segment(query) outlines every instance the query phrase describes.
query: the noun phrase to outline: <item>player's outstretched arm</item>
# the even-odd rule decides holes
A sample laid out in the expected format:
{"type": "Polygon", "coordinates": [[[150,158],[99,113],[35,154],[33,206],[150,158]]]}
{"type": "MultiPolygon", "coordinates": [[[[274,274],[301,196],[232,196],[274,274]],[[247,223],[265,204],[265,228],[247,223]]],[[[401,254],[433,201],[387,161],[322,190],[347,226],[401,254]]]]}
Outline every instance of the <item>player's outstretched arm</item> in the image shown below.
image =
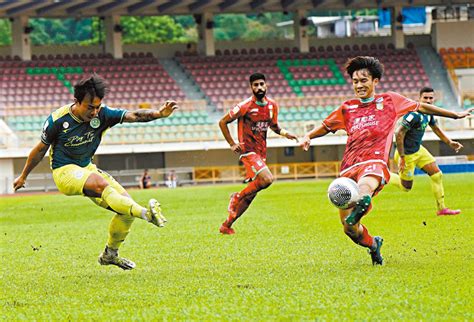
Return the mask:
{"type": "Polygon", "coordinates": [[[311,143],[311,139],[320,137],[324,136],[329,133],[329,131],[324,125],[320,125],[320,126],[315,128],[307,133],[305,135],[303,139],[298,146],[302,147],[304,151],[308,151],[309,148],[311,143]]]}
{"type": "Polygon", "coordinates": [[[429,114],[441,116],[455,119],[459,119],[464,118],[470,115],[474,109],[474,108],[469,109],[465,111],[460,112],[456,112],[444,109],[430,104],[424,103],[420,103],[419,111],[426,114],[429,114]]]}
{"type": "Polygon", "coordinates": [[[43,142],[39,142],[31,151],[28,157],[24,167],[20,176],[15,179],[13,185],[15,191],[23,187],[24,187],[27,177],[29,174],[38,164],[42,160],[48,149],[49,145],[44,144],[43,142]]]}
{"type": "Polygon", "coordinates": [[[445,133],[442,129],[435,124],[436,125],[432,125],[431,127],[433,131],[442,141],[448,145],[457,153],[463,148],[463,145],[460,143],[456,141],[451,140],[445,133]]]}
{"type": "Polygon", "coordinates": [[[299,142],[298,137],[290,132],[289,132],[284,129],[280,128],[281,127],[277,124],[272,124],[270,127],[275,133],[284,137],[291,140],[296,140],[294,141],[299,142]]]}
{"type": "Polygon", "coordinates": [[[178,107],[177,103],[174,101],[166,101],[159,110],[147,109],[132,111],[127,111],[124,117],[123,122],[127,122],[131,123],[136,122],[147,122],[161,118],[169,117],[178,107]]]}

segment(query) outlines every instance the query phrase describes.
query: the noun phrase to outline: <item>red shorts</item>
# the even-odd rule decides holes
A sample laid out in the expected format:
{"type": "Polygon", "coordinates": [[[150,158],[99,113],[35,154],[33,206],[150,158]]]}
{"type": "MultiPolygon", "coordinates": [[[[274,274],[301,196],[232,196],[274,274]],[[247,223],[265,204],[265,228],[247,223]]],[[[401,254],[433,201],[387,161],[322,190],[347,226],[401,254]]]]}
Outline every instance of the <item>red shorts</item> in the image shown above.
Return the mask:
{"type": "Polygon", "coordinates": [[[252,152],[248,153],[240,156],[240,159],[243,163],[246,169],[246,175],[245,182],[248,182],[253,181],[260,172],[267,167],[266,162],[265,164],[266,159],[262,158],[257,154],[252,152]]]}
{"type": "Polygon", "coordinates": [[[347,169],[342,171],[340,175],[342,177],[347,177],[352,179],[357,182],[362,178],[369,175],[374,176],[380,178],[380,184],[376,190],[375,190],[373,195],[375,196],[378,192],[382,190],[384,185],[388,183],[390,178],[390,173],[388,168],[385,163],[377,162],[368,162],[353,166],[347,169]]]}

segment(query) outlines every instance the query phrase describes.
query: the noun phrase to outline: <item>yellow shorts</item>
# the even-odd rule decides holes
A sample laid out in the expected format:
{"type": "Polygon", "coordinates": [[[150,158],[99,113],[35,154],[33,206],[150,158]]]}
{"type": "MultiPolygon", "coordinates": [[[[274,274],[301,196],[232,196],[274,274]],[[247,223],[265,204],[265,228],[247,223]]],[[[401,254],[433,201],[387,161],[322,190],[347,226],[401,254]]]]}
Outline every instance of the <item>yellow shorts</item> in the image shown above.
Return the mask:
{"type": "Polygon", "coordinates": [[[94,173],[99,175],[104,178],[107,182],[121,194],[125,193],[125,189],[109,174],[97,168],[95,164],[90,163],[87,167],[82,167],[72,164],[67,165],[53,170],[53,178],[57,187],[58,187],[59,191],[68,196],[77,195],[84,195],[83,188],[89,176],[94,173]]]}
{"type": "MultiPolygon", "coordinates": [[[[435,162],[435,159],[427,149],[420,145],[420,149],[416,153],[405,155],[405,168],[403,172],[399,172],[400,178],[405,181],[413,181],[415,167],[421,169],[428,164],[435,162]]],[[[400,159],[398,151],[395,151],[394,160],[398,164],[400,159]]]]}

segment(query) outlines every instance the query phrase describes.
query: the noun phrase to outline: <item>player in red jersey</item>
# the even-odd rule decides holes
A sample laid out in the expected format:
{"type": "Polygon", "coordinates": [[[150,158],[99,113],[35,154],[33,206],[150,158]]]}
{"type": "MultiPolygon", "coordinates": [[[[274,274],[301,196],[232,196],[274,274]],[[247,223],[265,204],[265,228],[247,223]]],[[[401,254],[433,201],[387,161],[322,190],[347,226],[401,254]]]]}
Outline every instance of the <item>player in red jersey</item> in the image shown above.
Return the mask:
{"type": "Polygon", "coordinates": [[[383,74],[383,66],[376,58],[359,56],[348,60],[345,67],[347,72],[351,77],[356,98],[346,101],[323,121],[321,126],[317,127],[306,134],[301,144],[304,150],[308,150],[312,139],[340,130],[346,130],[348,137],[342,162],[340,176],[351,178],[357,182],[362,196],[353,208],[339,211],[341,222],[344,227],[344,232],[356,243],[369,249],[373,264],[383,265],[383,259],[380,252],[383,240],[380,236],[372,237],[368,232],[366,227],[360,223],[361,218],[371,210],[371,198],[376,195],[390,179],[389,171],[387,166],[395,125],[398,118],[411,111],[419,111],[423,113],[448,117],[456,119],[468,116],[472,110],[461,112],[450,111],[428,104],[414,101],[394,92],[375,94],[375,88],[378,84],[383,74]]]}
{"type": "Polygon", "coordinates": [[[243,163],[247,171],[245,182],[250,182],[241,192],[231,194],[228,210],[229,215],[227,219],[221,226],[219,230],[222,234],[234,234],[235,232],[231,226],[247,209],[259,191],[266,188],[272,184],[273,180],[272,174],[266,164],[266,140],[268,127],[276,133],[289,139],[297,141],[297,137],[281,128],[278,124],[278,106],[276,102],[266,96],[267,87],[264,74],[258,73],[253,73],[249,79],[251,88],[253,95],[247,99],[238,104],[220,120],[219,125],[224,137],[229,144],[232,151],[240,155],[240,159],[243,163]],[[234,141],[227,125],[237,119],[238,121],[238,143],[234,141]]]}

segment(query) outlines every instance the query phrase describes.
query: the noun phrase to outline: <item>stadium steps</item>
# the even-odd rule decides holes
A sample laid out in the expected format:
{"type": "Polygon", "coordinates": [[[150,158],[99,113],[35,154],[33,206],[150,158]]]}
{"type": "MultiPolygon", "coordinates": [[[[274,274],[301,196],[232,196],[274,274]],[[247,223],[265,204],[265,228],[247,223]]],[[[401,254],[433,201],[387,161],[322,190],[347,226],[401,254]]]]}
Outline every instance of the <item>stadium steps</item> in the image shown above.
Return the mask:
{"type": "Polygon", "coordinates": [[[191,81],[181,67],[172,59],[158,59],[165,70],[175,81],[185,94],[187,99],[192,100],[199,100],[206,99],[205,95],[201,92],[197,86],[191,81]]]}
{"type": "Polygon", "coordinates": [[[424,46],[420,47],[415,47],[417,52],[424,69],[429,78],[430,82],[436,90],[440,90],[443,94],[443,100],[442,105],[445,107],[456,110],[461,108],[460,107],[451,88],[449,84],[447,71],[443,66],[441,59],[433,48],[429,46],[424,46]]]}

